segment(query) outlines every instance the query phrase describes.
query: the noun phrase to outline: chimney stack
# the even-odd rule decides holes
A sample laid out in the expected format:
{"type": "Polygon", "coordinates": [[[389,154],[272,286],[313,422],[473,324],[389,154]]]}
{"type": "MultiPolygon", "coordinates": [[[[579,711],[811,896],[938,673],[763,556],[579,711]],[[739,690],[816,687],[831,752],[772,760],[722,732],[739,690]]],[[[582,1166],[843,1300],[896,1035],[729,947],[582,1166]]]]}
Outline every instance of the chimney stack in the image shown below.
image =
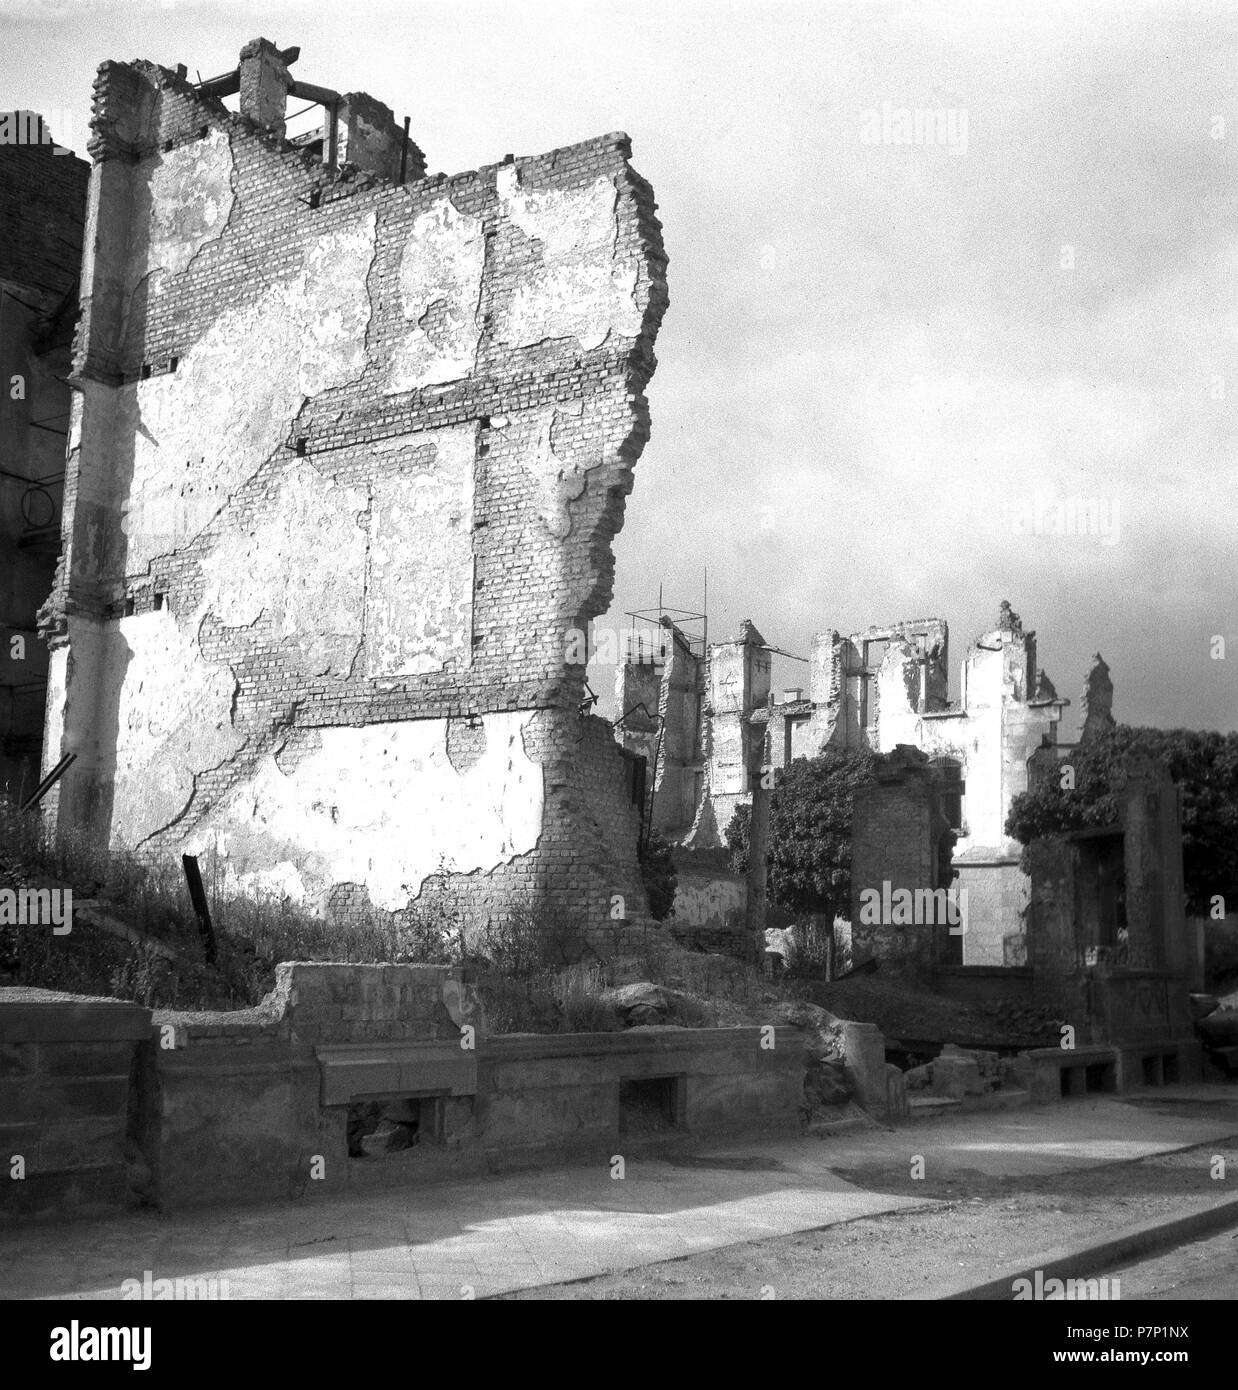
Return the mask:
{"type": "Polygon", "coordinates": [[[260,37],[244,46],[240,54],[239,79],[239,99],[241,113],[261,127],[283,138],[285,134],[285,116],[288,93],[293,84],[285,59],[273,43],[260,37]]]}

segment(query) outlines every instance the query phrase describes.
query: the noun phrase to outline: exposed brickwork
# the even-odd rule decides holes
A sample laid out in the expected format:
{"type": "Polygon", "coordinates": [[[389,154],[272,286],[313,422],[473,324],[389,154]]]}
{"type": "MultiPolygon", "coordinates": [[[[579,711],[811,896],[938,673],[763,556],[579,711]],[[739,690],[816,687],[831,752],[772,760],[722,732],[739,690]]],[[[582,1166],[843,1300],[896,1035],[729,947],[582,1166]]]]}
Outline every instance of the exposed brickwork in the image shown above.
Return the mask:
{"type": "Polygon", "coordinates": [[[929,966],[936,960],[949,961],[950,921],[935,920],[932,912],[915,913],[928,920],[906,920],[914,911],[891,910],[884,905],[898,893],[950,888],[949,850],[954,837],[940,811],[935,782],[926,756],[910,746],[902,746],[877,760],[875,783],[857,790],[853,801],[851,885],[852,891],[852,939],[857,955],[899,965],[929,966]]]}
{"type": "Polygon", "coordinates": [[[383,965],[379,966],[335,964],[325,967],[292,963],[283,965],[270,1004],[272,1011],[283,1009],[279,1020],[291,1039],[304,1043],[430,1040],[458,1040],[459,1028],[452,1020],[444,1003],[444,988],[451,973],[446,966],[383,965]]]}
{"type": "MultiPolygon", "coordinates": [[[[287,81],[273,46],[248,45],[241,65],[242,105],[261,120],[231,114],[168,71],[145,62],[100,67],[91,146],[99,228],[77,348],[79,446],[69,454],[64,558],[43,623],[61,653],[48,728],[55,745],[84,736],[99,751],[75,767],[53,811],[146,853],[173,852],[228,823],[234,839],[246,787],[277,770],[295,784],[337,759],[342,779],[368,776],[370,759],[336,732],[440,720],[442,729],[407,756],[440,780],[405,794],[446,799],[464,848],[447,852],[468,894],[495,907],[516,885],[597,921],[616,893],[635,922],[645,915],[618,752],[592,722],[577,718],[585,669],[567,660],[567,632],[605,611],[612,597],[612,545],[650,424],[644,389],[654,369],[653,341],[667,301],[664,256],[651,188],[630,167],[622,133],[454,176],[423,178],[419,150],[402,187],[370,170],[336,172],[279,137],[278,94],[287,81]],[[164,733],[184,712],[157,713],[158,685],[180,663],[187,732],[175,751],[164,733]],[[469,795],[503,806],[501,848],[477,848],[469,795]],[[495,751],[523,712],[523,755],[543,773],[541,788],[495,751]],[[442,792],[443,765],[477,784],[507,776],[502,791],[442,792]],[[543,824],[508,832],[510,802],[537,799],[543,824]],[[83,708],[86,679],[104,690],[98,708],[83,708]],[[138,794],[139,780],[167,793],[155,806],[138,794]]],[[[291,863],[322,908],[346,913],[374,896],[357,873],[256,816],[261,837],[235,859],[254,873],[291,863]]],[[[352,95],[350,110],[367,116],[367,141],[391,136],[384,108],[352,95]]],[[[373,855],[409,853],[406,833],[373,855]]],[[[413,900],[426,872],[409,870],[413,900]]]]}
{"type": "Polygon", "coordinates": [[[68,152],[56,154],[50,144],[31,145],[0,142],[0,279],[57,299],[75,288],[80,265],[82,221],[90,166],[68,152]]]}

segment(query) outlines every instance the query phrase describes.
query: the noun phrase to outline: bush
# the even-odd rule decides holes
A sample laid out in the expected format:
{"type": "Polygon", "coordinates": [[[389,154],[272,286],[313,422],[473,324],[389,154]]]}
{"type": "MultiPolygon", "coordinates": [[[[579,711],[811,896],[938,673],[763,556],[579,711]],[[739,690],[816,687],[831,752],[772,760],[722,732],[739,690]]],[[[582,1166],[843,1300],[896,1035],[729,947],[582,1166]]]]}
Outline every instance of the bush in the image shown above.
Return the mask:
{"type": "Polygon", "coordinates": [[[562,1022],[561,1032],[602,1032],[615,1030],[619,1025],[613,1008],[600,997],[605,988],[600,962],[568,966],[558,977],[555,996],[562,1022]]]}
{"type": "Polygon", "coordinates": [[[1071,751],[1068,761],[1074,772],[1073,785],[1062,786],[1062,776],[1043,778],[1036,788],[1013,798],[1005,832],[1026,846],[1037,838],[1089,827],[1115,824],[1119,817],[1119,792],[1131,758],[1161,760],[1180,789],[1184,885],[1189,914],[1208,916],[1216,897],[1238,902],[1238,732],[1225,734],[1210,731],[1170,730],[1117,725],[1071,751]]]}
{"type": "Polygon", "coordinates": [[[547,906],[537,911],[525,904],[516,904],[503,917],[491,920],[472,935],[471,954],[518,977],[528,977],[548,968],[561,967],[574,963],[591,950],[587,938],[572,915],[559,906],[547,906]]]}
{"type": "Polygon", "coordinates": [[[748,870],[751,812],[751,806],[741,803],[735,810],[726,828],[724,838],[729,855],[728,865],[732,873],[742,876],[746,875],[748,870]]]}
{"type": "Polygon", "coordinates": [[[640,860],[641,873],[647,897],[650,913],[654,920],[662,921],[672,914],[677,884],[677,874],[674,864],[671,844],[657,831],[651,831],[646,841],[640,860]]]}
{"type": "Polygon", "coordinates": [[[831,979],[849,969],[849,959],[843,959],[844,953],[838,950],[831,922],[818,918],[810,918],[804,922],[795,926],[787,935],[787,950],[784,958],[787,975],[798,978],[831,979]]]}

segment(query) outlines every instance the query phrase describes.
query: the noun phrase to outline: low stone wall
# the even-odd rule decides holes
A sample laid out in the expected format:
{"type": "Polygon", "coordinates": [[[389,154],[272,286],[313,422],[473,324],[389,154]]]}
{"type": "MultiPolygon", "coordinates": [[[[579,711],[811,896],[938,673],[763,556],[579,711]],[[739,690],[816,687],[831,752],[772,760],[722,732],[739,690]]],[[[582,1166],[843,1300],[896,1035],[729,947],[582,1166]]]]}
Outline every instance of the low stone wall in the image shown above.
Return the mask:
{"type": "MultiPolygon", "coordinates": [[[[630,1155],[655,1145],[712,1138],[749,1129],[798,1131],[805,1075],[804,1035],[797,1028],[637,1028],[618,1033],[486,1037],[460,974],[448,967],[293,963],[280,966],[276,988],[259,1008],[229,1014],[156,1012],[111,1001],[77,1013],[72,1045],[35,1039],[65,1033],[68,1015],[43,1001],[37,1008],[0,1007],[3,1110],[6,1153],[71,1139],[66,1128],[83,1121],[84,1154],[111,1184],[107,1199],[117,1205],[129,1197],[122,1148],[162,1209],[273,1200],[530,1165],[570,1157],[630,1155]],[[367,1145],[361,1123],[376,1109],[417,1136],[405,1146],[367,1145]],[[90,1064],[101,1069],[97,1078],[83,1079],[90,1064]]],[[[56,1215],[69,1205],[63,1184],[30,1210],[56,1215]]]]}
{"type": "Polygon", "coordinates": [[[1022,1055],[1028,1069],[1028,1083],[1033,1103],[1042,1104],[1091,1092],[1128,1092],[1136,1089],[1171,1084],[1191,1084],[1199,1082],[1203,1076],[1202,1046],[1196,1038],[1179,1039],[1118,1046],[1095,1045],[1069,1049],[1036,1049],[1022,1055]]]}
{"type": "Polygon", "coordinates": [[[703,1139],[755,1127],[798,1130],[805,1066],[802,1034],[798,1029],[641,1027],[618,1034],[502,1037],[489,1040],[480,1058],[475,1136],[492,1160],[502,1165],[535,1157],[544,1152],[631,1152],[646,1142],[684,1134],[703,1139]],[[638,1103],[624,1105],[624,1086],[656,1079],[669,1083],[661,1091],[669,1110],[662,1117],[648,1113],[660,1098],[655,1088],[645,1086],[649,1106],[640,1104],[640,1087],[630,1088],[638,1103]]]}
{"type": "MultiPolygon", "coordinates": [[[[347,1163],[347,1104],[324,1105],[324,1071],[343,1053],[364,1070],[363,1057],[381,1048],[388,1057],[412,1046],[437,1045],[451,1054],[460,1054],[461,1029],[472,1019],[472,1005],[457,973],[445,966],[419,966],[286,963],[280,966],[274,991],[257,1010],[213,1014],[155,1013],[155,1068],[148,1105],[157,1139],[151,1154],[163,1206],[280,1198],[300,1195],[312,1187],[336,1191],[345,1184],[347,1163]]],[[[394,1090],[389,1076],[367,1081],[364,1095],[394,1090]]]]}
{"type": "Polygon", "coordinates": [[[803,1044],[799,1030],[642,1028],[611,1034],[521,1035],[478,1040],[475,1048],[461,1047],[462,1038],[434,1042],[306,1045],[264,1037],[253,1024],[239,1024],[204,1037],[187,1032],[186,1045],[160,1057],[162,1112],[159,1172],[161,1202],[166,1207],[295,1196],[498,1170],[566,1158],[630,1153],[680,1136],[707,1138],[751,1128],[798,1130],[804,1078],[803,1044]],[[379,1100],[418,1102],[423,1108],[421,1143],[401,1152],[350,1158],[347,1137],[350,1104],[379,1100]],[[668,1105],[664,1125],[642,1111],[634,1128],[625,1124],[624,1087],[653,1078],[667,1084],[646,1089],[645,1100],[668,1105]]]}
{"type": "Polygon", "coordinates": [[[58,1214],[85,1214],[143,1199],[151,1178],[141,1159],[137,1117],[130,1108],[140,1047],[150,1035],[150,1012],[136,1005],[25,988],[2,988],[0,1000],[0,1219],[58,1214]]]}

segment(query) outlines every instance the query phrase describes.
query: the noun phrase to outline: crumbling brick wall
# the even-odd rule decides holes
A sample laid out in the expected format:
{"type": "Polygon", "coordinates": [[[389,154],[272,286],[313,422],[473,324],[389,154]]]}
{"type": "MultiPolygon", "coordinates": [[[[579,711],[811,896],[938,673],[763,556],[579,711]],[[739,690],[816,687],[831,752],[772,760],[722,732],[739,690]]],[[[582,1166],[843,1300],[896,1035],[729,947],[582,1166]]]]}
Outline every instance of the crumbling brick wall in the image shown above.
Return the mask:
{"type": "Polygon", "coordinates": [[[606,932],[596,914],[619,893],[634,925],[646,912],[636,864],[636,812],[623,801],[620,753],[603,724],[579,718],[584,669],[567,661],[567,633],[607,609],[612,593],[614,538],[649,426],[644,389],[656,365],[652,347],[666,302],[665,259],[651,189],[630,166],[628,137],[615,133],[543,155],[397,185],[372,170],[333,169],[256,123],[274,124],[259,46],[243,51],[240,116],[153,63],[103,64],[96,84],[90,217],[61,568],[44,616],[53,651],[46,762],[70,748],[80,756],[52,803],[58,821],[147,854],[216,851],[230,880],[308,899],[401,911],[442,866],[465,897],[494,909],[557,902],[606,932]]]}
{"type": "Polygon", "coordinates": [[[948,854],[954,839],[941,813],[935,781],[924,754],[909,745],[902,745],[877,760],[874,782],[857,790],[854,798],[851,837],[852,940],[858,959],[878,958],[889,964],[922,968],[950,958],[952,941],[956,945],[959,932],[951,933],[952,924],[944,894],[953,884],[948,854]],[[941,898],[916,902],[914,895],[944,890],[941,898]],[[911,910],[899,905],[899,894],[907,894],[911,910]]]}

